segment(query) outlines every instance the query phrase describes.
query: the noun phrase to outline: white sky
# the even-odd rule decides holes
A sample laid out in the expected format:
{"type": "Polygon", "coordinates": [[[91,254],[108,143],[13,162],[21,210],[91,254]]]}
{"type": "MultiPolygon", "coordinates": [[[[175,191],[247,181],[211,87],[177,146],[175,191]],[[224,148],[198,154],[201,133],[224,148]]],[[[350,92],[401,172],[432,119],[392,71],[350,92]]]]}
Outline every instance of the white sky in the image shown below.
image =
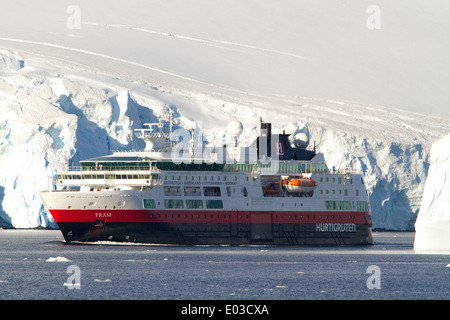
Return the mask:
{"type": "MultiPolygon", "coordinates": [[[[144,81],[156,82],[162,79],[145,68],[137,74],[140,65],[166,72],[164,81],[168,81],[168,73],[199,82],[246,92],[276,96],[321,98],[375,104],[423,113],[450,116],[450,2],[443,0],[432,1],[406,0],[386,1],[326,0],[305,1],[283,0],[206,0],[78,1],[36,0],[9,1],[0,0],[0,47],[14,48],[66,59],[92,67],[116,72],[117,60],[100,59],[101,55],[133,62],[136,68],[119,70],[123,74],[138,77],[144,81]],[[373,17],[366,9],[375,4],[380,10],[380,29],[370,30],[367,26],[367,20],[373,17]],[[78,22],[72,12],[66,12],[70,5],[76,5],[80,14],[80,29],[69,27],[78,22]]],[[[200,90],[211,89],[201,85],[200,90]]]]}

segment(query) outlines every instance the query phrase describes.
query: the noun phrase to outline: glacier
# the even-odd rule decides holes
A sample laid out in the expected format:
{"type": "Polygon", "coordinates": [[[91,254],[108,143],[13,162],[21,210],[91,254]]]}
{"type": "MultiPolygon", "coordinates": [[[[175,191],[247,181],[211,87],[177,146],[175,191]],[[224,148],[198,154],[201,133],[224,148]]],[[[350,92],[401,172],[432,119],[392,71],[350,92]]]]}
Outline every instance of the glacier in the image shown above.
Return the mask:
{"type": "Polygon", "coordinates": [[[63,60],[47,59],[27,51],[1,50],[0,106],[2,113],[0,120],[0,228],[57,228],[56,224],[41,202],[38,192],[53,187],[52,175],[58,170],[87,158],[107,154],[119,149],[142,149],[145,144],[134,136],[133,131],[165,114],[169,109],[173,112],[175,126],[201,130],[204,137],[212,144],[216,136],[222,137],[229,122],[238,118],[245,126],[239,143],[251,143],[258,133],[259,116],[273,122],[274,132],[307,132],[319,152],[323,152],[329,167],[358,169],[364,173],[373,215],[373,229],[413,231],[430,165],[430,150],[432,143],[449,132],[450,119],[398,110],[375,105],[300,97],[268,97],[235,92],[228,94],[224,91],[199,91],[194,88],[122,79],[116,75],[98,73],[63,60]]]}
{"type": "Polygon", "coordinates": [[[75,5],[47,0],[36,2],[4,2],[0,17],[0,228],[57,228],[40,200],[39,191],[52,188],[52,174],[69,164],[76,165],[80,160],[109,153],[117,149],[141,149],[144,145],[132,132],[171,110],[177,127],[194,128],[213,144],[216,137],[223,137],[228,123],[238,118],[243,124],[242,144],[251,143],[258,132],[259,118],[272,122],[274,132],[308,132],[318,151],[323,152],[329,167],[358,169],[364,173],[373,214],[373,228],[388,230],[414,230],[429,170],[431,146],[450,132],[450,89],[450,48],[447,44],[450,25],[448,1],[439,0],[430,5],[419,0],[387,2],[380,3],[381,29],[367,29],[369,3],[325,1],[313,4],[309,1],[267,1],[213,0],[136,1],[135,6],[123,0],[113,2],[78,0],[75,5]]]}
{"type": "Polygon", "coordinates": [[[431,162],[428,177],[426,182],[420,209],[415,225],[416,234],[415,235],[414,248],[416,251],[433,252],[450,252],[450,148],[450,132],[448,135],[433,144],[431,150],[431,162]]]}

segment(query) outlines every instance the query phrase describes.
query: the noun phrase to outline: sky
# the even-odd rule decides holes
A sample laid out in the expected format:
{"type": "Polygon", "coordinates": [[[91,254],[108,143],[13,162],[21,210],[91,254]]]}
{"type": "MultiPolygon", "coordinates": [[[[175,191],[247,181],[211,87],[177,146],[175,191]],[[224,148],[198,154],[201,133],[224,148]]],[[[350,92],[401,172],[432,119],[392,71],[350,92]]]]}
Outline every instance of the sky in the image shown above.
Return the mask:
{"type": "Polygon", "coordinates": [[[222,90],[245,92],[250,94],[293,99],[302,97],[370,104],[420,113],[450,117],[450,18],[450,2],[442,0],[429,2],[416,0],[376,1],[327,0],[307,1],[281,0],[272,1],[264,0],[174,0],[58,1],[54,0],[20,1],[3,1],[0,16],[0,47],[42,55],[50,59],[62,59],[100,71],[109,72],[151,83],[175,83],[180,86],[195,86],[199,91],[222,90]]]}

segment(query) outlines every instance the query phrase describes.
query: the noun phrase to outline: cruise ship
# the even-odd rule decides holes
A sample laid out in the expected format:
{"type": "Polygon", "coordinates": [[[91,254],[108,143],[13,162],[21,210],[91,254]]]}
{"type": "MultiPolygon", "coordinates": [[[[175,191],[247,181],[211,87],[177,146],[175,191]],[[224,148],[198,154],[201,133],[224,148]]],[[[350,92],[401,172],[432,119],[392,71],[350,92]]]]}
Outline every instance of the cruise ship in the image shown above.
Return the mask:
{"type": "Polygon", "coordinates": [[[250,245],[294,246],[309,245],[361,245],[373,243],[371,227],[372,223],[371,212],[363,176],[360,172],[351,169],[343,170],[329,169],[322,154],[308,148],[309,144],[306,134],[273,134],[271,123],[260,121],[260,135],[251,145],[243,147],[236,143],[244,128],[239,121],[230,122],[227,129],[234,142],[219,146],[195,146],[193,139],[188,143],[176,137],[171,123],[169,133],[164,133],[164,124],[149,124],[149,128],[136,130],[136,136],[146,142],[145,150],[117,151],[108,155],[81,161],[77,167],[68,167],[55,175],[55,187],[40,194],[44,204],[57,223],[67,243],[109,241],[178,245],[227,245],[231,246],[250,245]]]}

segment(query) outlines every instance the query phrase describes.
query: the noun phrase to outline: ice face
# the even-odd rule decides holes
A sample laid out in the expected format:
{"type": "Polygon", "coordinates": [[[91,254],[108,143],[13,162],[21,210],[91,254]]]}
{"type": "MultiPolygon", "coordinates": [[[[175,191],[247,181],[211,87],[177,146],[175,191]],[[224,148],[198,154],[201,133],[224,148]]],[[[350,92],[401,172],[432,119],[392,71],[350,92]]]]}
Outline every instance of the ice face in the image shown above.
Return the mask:
{"type": "Polygon", "coordinates": [[[450,251],[450,154],[450,133],[440,140],[434,143],[431,149],[431,163],[429,173],[426,181],[420,209],[417,220],[415,224],[416,235],[414,245],[415,250],[431,250],[438,251],[443,250],[450,251]]]}

